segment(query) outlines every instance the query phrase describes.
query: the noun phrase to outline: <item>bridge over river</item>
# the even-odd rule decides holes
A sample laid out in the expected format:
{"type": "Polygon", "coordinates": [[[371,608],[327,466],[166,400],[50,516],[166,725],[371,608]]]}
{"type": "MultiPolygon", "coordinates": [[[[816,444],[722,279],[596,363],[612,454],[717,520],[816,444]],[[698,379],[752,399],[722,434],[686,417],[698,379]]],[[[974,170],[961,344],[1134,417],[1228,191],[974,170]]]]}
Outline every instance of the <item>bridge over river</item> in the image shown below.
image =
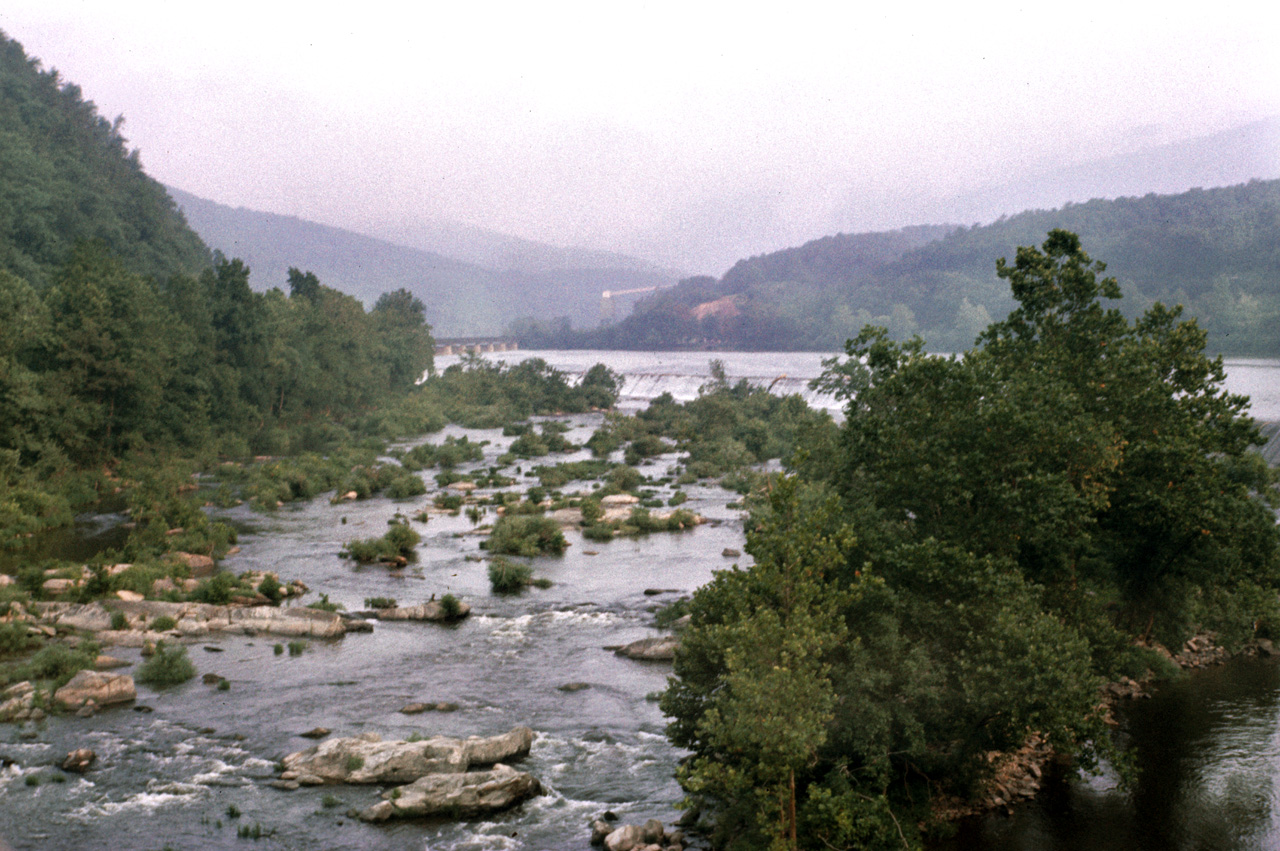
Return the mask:
{"type": "Polygon", "coordinates": [[[435,352],[436,356],[447,355],[455,355],[471,353],[486,353],[514,351],[518,350],[518,342],[515,338],[495,337],[473,337],[469,338],[447,338],[435,340],[435,352]]]}

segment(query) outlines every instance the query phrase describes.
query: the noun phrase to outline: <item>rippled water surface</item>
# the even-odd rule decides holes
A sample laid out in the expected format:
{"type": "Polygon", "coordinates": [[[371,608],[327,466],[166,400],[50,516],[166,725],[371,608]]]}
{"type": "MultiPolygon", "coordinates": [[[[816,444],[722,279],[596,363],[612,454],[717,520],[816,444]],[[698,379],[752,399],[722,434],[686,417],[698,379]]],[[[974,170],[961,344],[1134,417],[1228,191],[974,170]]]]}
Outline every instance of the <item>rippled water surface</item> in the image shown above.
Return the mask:
{"type": "MultiPolygon", "coordinates": [[[[511,597],[492,596],[473,525],[466,517],[432,516],[415,564],[398,575],[338,558],[344,541],[381,534],[394,512],[417,513],[430,496],[399,503],[384,499],[332,506],[323,498],[266,516],[235,508],[227,516],[254,529],[224,566],[233,571],[268,568],[311,587],[353,610],[375,595],[410,603],[453,592],[473,605],[473,615],[459,624],[378,623],[373,633],[311,643],[302,656],[275,655],[275,638],[227,637],[188,648],[199,672],[227,676],[231,689],[219,692],[198,679],[160,693],[140,685],[138,707],[110,709],[91,719],[55,718],[36,728],[0,727],[0,836],[17,849],[313,848],[474,850],[587,848],[589,819],[610,808],[629,821],[675,818],[680,791],[671,776],[681,755],[663,739],[664,720],[650,696],[664,687],[671,666],[623,660],[602,648],[653,635],[651,607],[689,593],[719,569],[750,558],[725,559],[722,550],[743,547],[742,523],[727,491],[693,486],[686,506],[716,521],[691,531],[598,543],[571,533],[565,556],[535,560],[534,572],[555,584],[511,597]],[[373,731],[385,736],[498,734],[519,723],[537,731],[531,756],[521,765],[546,784],[549,793],[493,820],[365,825],[344,814],[373,803],[380,788],[352,786],[280,792],[267,786],[279,757],[312,744],[297,734],[320,725],[341,736],[373,731]],[[85,746],[98,752],[98,764],[82,778],[55,770],[67,750],[85,746]],[[415,700],[458,703],[456,712],[404,716],[397,709],[415,700]],[[237,828],[257,824],[272,835],[256,842],[238,838],[237,828]],[[556,687],[573,681],[591,687],[567,694],[556,687]]],[[[951,847],[1001,849],[1179,848],[1207,850],[1280,846],[1276,793],[1279,677],[1270,662],[1241,661],[1174,684],[1126,715],[1126,731],[1136,744],[1142,779],[1131,792],[1120,792],[1109,777],[1064,786],[1013,813],[971,822],[951,847]]],[[[667,390],[689,399],[707,376],[708,354],[539,353],[560,369],[585,369],[603,357],[651,395],[667,390]]],[[[770,384],[781,376],[798,387],[819,373],[821,354],[723,354],[729,376],[770,384]]],[[[489,440],[486,465],[512,441],[497,432],[449,428],[429,441],[454,434],[489,440]]],[[[1243,371],[1280,407],[1276,363],[1243,371]]],[[[601,417],[570,417],[570,440],[584,442],[601,417]]],[[[644,472],[661,476],[676,458],[665,455],[644,472]]],[[[136,662],[138,652],[119,648],[111,652],[136,662]]]]}

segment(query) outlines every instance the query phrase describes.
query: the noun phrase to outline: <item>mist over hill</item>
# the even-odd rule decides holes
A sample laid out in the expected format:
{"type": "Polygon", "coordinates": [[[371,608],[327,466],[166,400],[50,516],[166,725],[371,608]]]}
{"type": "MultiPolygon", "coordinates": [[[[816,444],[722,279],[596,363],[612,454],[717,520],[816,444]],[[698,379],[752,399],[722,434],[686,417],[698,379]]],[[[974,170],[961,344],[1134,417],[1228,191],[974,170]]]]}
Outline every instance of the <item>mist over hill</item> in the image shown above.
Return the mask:
{"type": "Polygon", "coordinates": [[[535,274],[558,271],[597,269],[623,270],[655,275],[664,280],[676,280],[685,274],[675,270],[664,268],[646,260],[620,253],[577,247],[563,247],[535,241],[467,224],[431,219],[421,219],[361,228],[361,232],[393,243],[443,255],[490,269],[535,274]]]}
{"type": "Polygon", "coordinates": [[[170,192],[193,227],[210,246],[229,257],[240,257],[250,267],[255,288],[284,287],[290,266],[313,272],[327,285],[355,296],[370,306],[382,292],[403,288],[422,300],[437,337],[499,334],[513,321],[526,316],[548,321],[563,319],[580,329],[593,327],[599,322],[602,291],[667,286],[675,281],[675,274],[663,273],[637,259],[569,250],[506,238],[481,230],[459,241],[461,253],[510,264],[497,269],[298,218],[226,206],[171,187],[170,192]],[[562,265],[577,262],[617,260],[618,267],[562,265]]]}
{"type": "Polygon", "coordinates": [[[556,336],[544,328],[528,328],[531,344],[595,347],[835,350],[867,324],[883,325],[899,340],[920,333],[933,350],[956,351],[970,347],[979,332],[1014,306],[1006,283],[995,275],[996,258],[1013,258],[1019,245],[1039,245],[1054,227],[1078,232],[1092,258],[1106,262],[1125,293],[1117,307],[1133,318],[1154,303],[1180,304],[1209,331],[1211,348],[1233,354],[1280,356],[1280,180],[1254,180],[1237,186],[1070,204],[1054,210],[1030,210],[983,226],[914,228],[898,231],[825,237],[797,247],[740,261],[721,278],[695,278],[643,300],[622,324],[592,333],[556,336]]]}
{"type": "Polygon", "coordinates": [[[937,217],[951,222],[982,222],[1028,210],[1054,208],[1091,199],[1181,193],[1194,188],[1224,187],[1259,179],[1280,178],[1280,117],[1273,117],[1204,136],[1140,149],[1075,165],[1034,172],[1005,183],[984,187],[949,198],[937,206],[937,217]]]}
{"type": "Polygon", "coordinates": [[[1197,187],[1229,186],[1253,179],[1280,179],[1280,116],[1186,139],[1162,143],[1143,143],[1140,137],[1112,140],[1107,150],[1063,166],[1021,166],[1011,161],[1002,179],[959,191],[949,188],[950,175],[920,172],[911,180],[883,182],[861,173],[847,172],[801,177],[781,185],[766,184],[750,189],[727,186],[720,192],[666,213],[645,230],[616,236],[609,247],[719,276],[739,259],[799,245],[822,234],[883,232],[925,222],[986,223],[1027,210],[1055,208],[1096,198],[1117,198],[1152,193],[1175,194],[1197,187]]]}

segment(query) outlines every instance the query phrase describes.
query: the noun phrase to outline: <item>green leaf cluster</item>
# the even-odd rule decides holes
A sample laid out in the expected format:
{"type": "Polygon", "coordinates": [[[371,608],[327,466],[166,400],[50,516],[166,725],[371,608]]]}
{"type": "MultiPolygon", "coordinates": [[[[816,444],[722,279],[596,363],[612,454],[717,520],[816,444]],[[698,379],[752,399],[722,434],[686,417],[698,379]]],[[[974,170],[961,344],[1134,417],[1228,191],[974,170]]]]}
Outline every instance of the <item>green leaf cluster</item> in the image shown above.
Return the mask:
{"type": "Polygon", "coordinates": [[[869,328],[847,344],[848,361],[832,363],[823,383],[846,398],[846,419],[837,436],[811,431],[795,456],[796,477],[766,481],[747,526],[755,568],[723,572],[694,595],[673,682],[662,700],[673,742],[694,752],[679,778],[691,797],[715,810],[721,840],[742,847],[897,847],[918,841],[936,794],[973,795],[991,773],[990,752],[1015,750],[1034,732],[1087,767],[1112,745],[1097,709],[1103,679],[1140,673],[1153,657],[1135,644],[1159,640],[1176,649],[1192,631],[1211,630],[1233,647],[1276,628],[1280,588],[1280,546],[1273,475],[1251,448],[1261,440],[1243,399],[1224,390],[1222,362],[1205,354],[1205,332],[1158,303],[1133,322],[1105,302],[1120,297],[1118,284],[1084,253],[1077,235],[1055,229],[1040,248],[1020,248],[1013,263],[996,264],[1018,307],[980,335],[981,348],[948,359],[925,354],[921,341],[896,343],[883,328],[869,328]],[[791,725],[763,723],[775,710],[798,720],[791,725]]]}

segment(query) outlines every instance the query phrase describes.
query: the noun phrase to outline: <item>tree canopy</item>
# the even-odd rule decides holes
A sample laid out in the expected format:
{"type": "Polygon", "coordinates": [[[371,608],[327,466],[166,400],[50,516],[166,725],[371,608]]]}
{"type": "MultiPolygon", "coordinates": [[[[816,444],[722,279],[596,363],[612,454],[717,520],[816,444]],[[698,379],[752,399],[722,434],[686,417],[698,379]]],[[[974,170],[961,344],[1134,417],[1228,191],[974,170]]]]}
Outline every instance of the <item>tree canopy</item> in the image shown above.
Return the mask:
{"type": "Polygon", "coordinates": [[[838,441],[802,440],[788,476],[755,499],[747,536],[755,567],[724,572],[695,594],[675,678],[663,699],[673,741],[694,753],[680,775],[689,796],[716,811],[719,839],[731,847],[828,848],[898,847],[916,842],[939,794],[967,796],[991,774],[990,752],[1015,750],[1034,734],[1087,765],[1110,746],[1098,706],[1101,681],[1160,666],[1150,646],[1157,641],[1176,648],[1193,631],[1211,631],[1226,645],[1280,634],[1280,547],[1272,473],[1249,448],[1261,440],[1243,399],[1224,390],[1222,360],[1205,355],[1206,333],[1159,303],[1131,322],[1109,303],[1120,297],[1119,284],[1085,253],[1076,234],[1054,229],[1040,248],[1019,248],[1014,262],[998,261],[997,275],[1008,282],[1016,308],[981,334],[978,347],[954,358],[927,355],[920,340],[895,343],[883,328],[867,328],[847,345],[848,360],[831,360],[820,384],[843,394],[848,405],[838,441]],[[797,720],[790,735],[771,734],[762,697],[797,720]]]}

